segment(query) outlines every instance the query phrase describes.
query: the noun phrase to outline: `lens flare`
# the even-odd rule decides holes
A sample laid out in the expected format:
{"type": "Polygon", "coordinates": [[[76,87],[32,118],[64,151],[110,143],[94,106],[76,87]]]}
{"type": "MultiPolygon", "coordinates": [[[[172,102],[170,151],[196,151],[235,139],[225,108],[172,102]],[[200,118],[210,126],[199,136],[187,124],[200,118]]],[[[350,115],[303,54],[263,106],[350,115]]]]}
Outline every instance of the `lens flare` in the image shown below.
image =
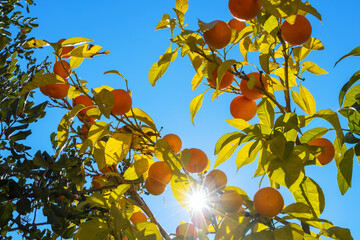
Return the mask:
{"type": "Polygon", "coordinates": [[[208,201],[206,193],[204,191],[198,190],[199,191],[192,192],[188,197],[188,204],[193,211],[199,211],[203,209],[208,208],[208,201]]]}

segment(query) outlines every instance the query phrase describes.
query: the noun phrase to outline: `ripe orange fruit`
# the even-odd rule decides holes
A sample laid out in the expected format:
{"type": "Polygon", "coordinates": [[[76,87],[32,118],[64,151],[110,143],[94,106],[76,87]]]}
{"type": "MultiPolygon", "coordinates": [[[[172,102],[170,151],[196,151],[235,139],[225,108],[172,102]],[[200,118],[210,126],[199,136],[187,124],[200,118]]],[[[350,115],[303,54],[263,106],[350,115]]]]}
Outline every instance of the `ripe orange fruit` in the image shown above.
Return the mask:
{"type": "Polygon", "coordinates": [[[335,150],[333,144],[328,139],[324,138],[317,138],[312,140],[307,144],[314,146],[324,147],[321,153],[317,156],[317,158],[322,165],[325,165],[331,162],[334,157],[335,153],[335,150]]]}
{"type": "Polygon", "coordinates": [[[241,208],[242,204],[242,199],[241,195],[237,192],[233,190],[227,190],[223,192],[223,193],[220,197],[220,201],[221,205],[226,212],[231,213],[238,211],[241,208]]]}
{"type": "Polygon", "coordinates": [[[145,187],[148,192],[153,195],[159,195],[163,193],[165,191],[166,185],[164,185],[155,180],[150,177],[148,177],[145,182],[145,187]]]}
{"type": "Polygon", "coordinates": [[[114,98],[114,104],[112,109],[112,113],[115,115],[122,115],[126,113],[131,110],[132,104],[132,100],[130,94],[126,91],[122,89],[115,89],[110,92],[113,94],[114,98]]]}
{"type": "Polygon", "coordinates": [[[55,84],[50,84],[46,85],[44,89],[45,93],[47,93],[48,96],[56,99],[60,99],[64,98],[68,95],[68,91],[70,87],[68,83],[53,83],[55,84]]]}
{"type": "Polygon", "coordinates": [[[301,15],[297,15],[296,19],[294,24],[292,25],[286,21],[282,24],[281,29],[281,33],[283,40],[287,42],[288,44],[296,46],[296,45],[300,45],[307,42],[311,36],[312,30],[311,24],[310,23],[306,18],[306,17],[301,15]]]}
{"type": "Polygon", "coordinates": [[[168,143],[170,147],[174,153],[178,153],[181,149],[182,145],[182,141],[181,141],[180,137],[174,134],[166,134],[162,139],[166,140],[168,143]]]}
{"type": "Polygon", "coordinates": [[[103,167],[101,170],[100,168],[100,172],[104,174],[111,171],[109,167],[107,166],[103,167]]]}
{"type": "Polygon", "coordinates": [[[64,195],[60,195],[59,198],[60,201],[63,201],[66,197],[64,195]]]}
{"type": "Polygon", "coordinates": [[[246,27],[246,26],[245,22],[234,18],[235,19],[231,19],[228,23],[228,25],[229,25],[231,29],[236,29],[237,31],[238,32],[242,32],[240,31],[246,27]]]}
{"type": "MultiPolygon", "coordinates": [[[[219,85],[219,89],[221,90],[226,88],[230,86],[234,80],[234,76],[231,72],[227,71],[226,71],[221,80],[219,85]]],[[[212,74],[212,78],[214,79],[207,79],[211,87],[216,88],[216,84],[217,72],[218,68],[217,67],[213,73],[212,74]]]]}
{"type": "Polygon", "coordinates": [[[216,23],[213,28],[210,29],[204,32],[203,34],[205,42],[212,48],[219,49],[223,48],[228,45],[231,39],[231,30],[229,26],[226,22],[217,19],[216,23]]]}
{"type": "MultiPolygon", "coordinates": [[[[63,46],[61,51],[60,53],[60,57],[66,59],[70,58],[70,55],[66,55],[69,54],[74,48],[74,46],[63,46]]],[[[62,39],[57,42],[61,43],[66,40],[64,39],[62,39]]]]}
{"type": "Polygon", "coordinates": [[[147,220],[147,219],[146,215],[142,212],[135,212],[135,214],[134,212],[130,218],[130,221],[134,224],[142,222],[146,222],[147,220]]]}
{"type": "Polygon", "coordinates": [[[46,87],[47,85],[40,87],[40,91],[45,95],[48,96],[48,91],[47,93],[46,87]]]}
{"type": "Polygon", "coordinates": [[[259,0],[229,0],[229,4],[228,4],[230,12],[233,16],[234,17],[241,20],[250,20],[256,17],[258,13],[261,8],[261,4],[260,4],[259,0]]]}
{"type": "Polygon", "coordinates": [[[227,178],[226,174],[222,171],[217,169],[214,169],[207,174],[204,181],[204,185],[207,186],[210,191],[215,191],[217,190],[225,187],[227,183],[227,178]]]}
{"type": "Polygon", "coordinates": [[[87,139],[88,135],[89,128],[88,128],[87,124],[83,124],[81,128],[81,133],[84,138],[87,139]]]}
{"type": "MultiPolygon", "coordinates": [[[[80,95],[73,99],[73,107],[75,107],[77,105],[81,104],[85,106],[95,105],[94,104],[94,103],[91,98],[90,98],[85,95],[80,95]]],[[[86,115],[86,112],[90,109],[95,107],[88,107],[83,109],[78,113],[81,115],[86,115]]]]}
{"type": "Polygon", "coordinates": [[[203,171],[204,171],[207,166],[208,162],[208,158],[206,154],[201,150],[196,148],[191,148],[189,149],[190,155],[190,162],[184,167],[185,169],[186,170],[191,173],[199,173],[203,171]]]}
{"type": "Polygon", "coordinates": [[[160,161],[153,163],[150,167],[148,173],[148,177],[153,179],[155,181],[164,185],[167,185],[171,180],[172,175],[172,171],[169,167],[166,162],[160,161]]]}
{"type": "Polygon", "coordinates": [[[56,74],[64,78],[65,79],[70,76],[71,70],[70,65],[67,61],[63,60],[55,62],[53,70],[55,74],[56,74]]]}
{"type": "MultiPolygon", "coordinates": [[[[241,80],[240,85],[240,89],[242,93],[242,95],[249,99],[253,99],[255,100],[261,98],[262,98],[263,94],[259,89],[255,88],[255,86],[251,89],[248,88],[247,83],[249,81],[245,80],[241,80]]],[[[264,88],[266,91],[268,88],[268,84],[264,77],[264,75],[261,75],[261,80],[260,77],[260,73],[256,72],[254,72],[247,74],[247,76],[250,80],[250,76],[253,75],[256,79],[257,80],[255,84],[256,86],[260,88],[264,88]]]]}
{"type": "Polygon", "coordinates": [[[249,99],[243,96],[239,96],[235,98],[231,101],[230,107],[230,111],[231,115],[235,118],[240,118],[245,120],[246,121],[250,121],[256,114],[257,106],[255,100],[249,99]]]}
{"type": "Polygon", "coordinates": [[[271,218],[279,214],[282,210],[284,205],[284,201],[282,196],[281,195],[276,189],[270,187],[266,187],[257,191],[257,192],[254,196],[254,197],[253,201],[255,210],[262,216],[271,218]]]}
{"type": "Polygon", "coordinates": [[[195,226],[191,223],[183,223],[179,225],[176,230],[176,235],[179,236],[183,236],[183,239],[187,239],[188,237],[192,237],[196,239],[197,239],[197,232],[195,226]]]}

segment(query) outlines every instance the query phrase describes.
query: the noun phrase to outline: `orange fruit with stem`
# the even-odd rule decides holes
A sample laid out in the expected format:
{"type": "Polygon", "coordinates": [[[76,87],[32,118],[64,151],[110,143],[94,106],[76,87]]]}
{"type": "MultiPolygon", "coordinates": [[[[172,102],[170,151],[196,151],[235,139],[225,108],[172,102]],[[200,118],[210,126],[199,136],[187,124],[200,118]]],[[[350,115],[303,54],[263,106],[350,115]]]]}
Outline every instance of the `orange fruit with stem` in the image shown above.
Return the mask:
{"type": "Polygon", "coordinates": [[[168,143],[170,147],[174,153],[178,153],[181,149],[182,145],[182,141],[181,141],[180,137],[175,134],[166,134],[162,139],[166,140],[168,143]]]}
{"type": "MultiPolygon", "coordinates": [[[[68,55],[74,48],[74,46],[62,46],[62,48],[60,54],[59,54],[61,58],[67,59],[70,58],[70,55],[68,55]]],[[[61,43],[65,41],[65,40],[66,39],[62,39],[57,42],[61,43]]]]}
{"type": "MultiPolygon", "coordinates": [[[[227,70],[221,79],[219,85],[219,89],[221,90],[226,88],[230,86],[234,80],[235,79],[233,74],[230,72],[228,71],[227,70]]],[[[210,86],[214,88],[216,88],[217,71],[218,69],[217,67],[212,74],[212,79],[207,79],[210,86]]]]}
{"type": "Polygon", "coordinates": [[[236,29],[237,32],[242,32],[240,31],[246,27],[246,25],[244,21],[241,21],[237,19],[234,18],[232,19],[228,22],[228,26],[229,25],[231,29],[236,29]]]}
{"type": "Polygon", "coordinates": [[[114,103],[111,112],[115,115],[122,115],[126,113],[131,110],[132,104],[132,100],[130,94],[126,91],[122,89],[115,89],[110,92],[113,94],[114,99],[114,103]]]}
{"type": "Polygon", "coordinates": [[[70,87],[68,83],[56,83],[52,84],[49,84],[45,86],[44,86],[43,90],[47,93],[47,96],[57,99],[60,99],[64,98],[68,95],[68,91],[70,87]]]}
{"type": "Polygon", "coordinates": [[[234,17],[241,20],[250,20],[256,17],[258,13],[261,8],[261,4],[260,4],[259,0],[229,0],[228,6],[231,14],[234,17]]]}
{"type": "Polygon", "coordinates": [[[166,185],[162,184],[155,180],[150,177],[148,177],[145,182],[145,187],[148,192],[153,195],[158,195],[162,194],[165,190],[166,189],[166,185]]]}
{"type": "Polygon", "coordinates": [[[56,74],[64,78],[65,79],[69,77],[71,73],[71,69],[70,65],[67,61],[63,60],[60,60],[55,62],[53,70],[55,74],[56,74]]]}
{"type": "Polygon", "coordinates": [[[321,153],[317,156],[317,158],[322,165],[325,165],[331,162],[335,155],[335,150],[333,144],[328,139],[324,138],[316,138],[312,140],[308,143],[308,144],[312,146],[318,146],[323,148],[321,153]]]}
{"type": "Polygon", "coordinates": [[[222,171],[217,169],[214,169],[207,174],[204,181],[204,185],[211,191],[216,191],[220,189],[225,187],[227,183],[227,178],[226,174],[222,171]]]}
{"type": "Polygon", "coordinates": [[[271,218],[279,214],[282,210],[284,205],[284,201],[282,195],[275,189],[270,187],[266,187],[257,191],[255,195],[254,196],[253,201],[255,210],[262,216],[271,218]]]}
{"type": "Polygon", "coordinates": [[[196,148],[191,148],[189,149],[188,149],[190,153],[190,160],[188,164],[184,167],[185,169],[186,170],[191,173],[199,173],[205,170],[207,166],[208,162],[208,158],[206,154],[201,150],[196,148]]]}
{"type": "Polygon", "coordinates": [[[233,117],[242,119],[246,121],[250,121],[256,114],[257,110],[257,106],[255,100],[249,99],[243,96],[238,96],[233,99],[230,105],[230,112],[233,117]]]}
{"type": "Polygon", "coordinates": [[[237,192],[233,190],[225,190],[220,197],[220,201],[221,205],[226,212],[231,213],[238,211],[241,208],[242,204],[242,199],[241,195],[237,192]]]}
{"type": "Polygon", "coordinates": [[[253,99],[255,100],[261,98],[262,98],[263,94],[264,93],[255,87],[256,85],[258,88],[265,89],[265,92],[268,88],[268,84],[263,74],[261,74],[257,72],[253,72],[246,75],[250,79],[251,76],[255,77],[256,81],[255,86],[251,89],[247,86],[248,81],[243,79],[240,83],[240,89],[242,93],[242,95],[249,99],[253,99]]]}
{"type": "Polygon", "coordinates": [[[197,239],[197,232],[195,226],[191,223],[183,223],[179,225],[176,230],[176,234],[177,236],[181,236],[184,238],[182,239],[187,239],[189,237],[194,237],[192,238],[197,239]]]}
{"type": "Polygon", "coordinates": [[[163,185],[167,185],[171,180],[172,175],[172,171],[169,167],[167,163],[162,161],[160,161],[153,163],[150,167],[148,173],[148,177],[153,179],[155,181],[162,184],[163,185]]]}
{"type": "Polygon", "coordinates": [[[142,222],[146,222],[147,220],[147,219],[146,215],[142,212],[135,212],[135,214],[134,212],[130,218],[130,221],[134,224],[142,222]]]}
{"type": "MultiPolygon", "coordinates": [[[[94,105],[94,101],[93,103],[92,99],[85,95],[80,95],[73,99],[73,107],[75,107],[77,105],[81,104],[85,106],[87,106],[94,105]]],[[[87,115],[86,112],[90,109],[95,107],[88,107],[83,109],[78,113],[81,115],[87,115]]]]}
{"type": "Polygon", "coordinates": [[[296,19],[294,23],[295,24],[291,24],[287,21],[284,22],[281,27],[281,35],[284,41],[291,45],[295,45],[294,46],[303,44],[307,42],[311,36],[312,31],[312,27],[310,23],[305,16],[299,15],[297,15],[296,19]]]}
{"type": "Polygon", "coordinates": [[[216,23],[213,27],[213,28],[206,30],[203,34],[205,42],[212,48],[216,49],[220,49],[223,48],[228,45],[231,39],[231,30],[229,26],[226,22],[219,20],[211,22],[213,23],[216,22],[216,23]]]}

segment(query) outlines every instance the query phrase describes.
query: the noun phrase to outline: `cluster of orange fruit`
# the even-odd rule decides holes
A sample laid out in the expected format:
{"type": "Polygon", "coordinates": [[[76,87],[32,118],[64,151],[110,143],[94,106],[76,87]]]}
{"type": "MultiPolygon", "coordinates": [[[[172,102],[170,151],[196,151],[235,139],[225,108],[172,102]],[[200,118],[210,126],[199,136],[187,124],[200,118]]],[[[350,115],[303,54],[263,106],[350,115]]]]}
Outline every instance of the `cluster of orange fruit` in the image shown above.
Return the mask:
{"type": "MultiPolygon", "coordinates": [[[[204,40],[212,49],[220,49],[225,47],[231,42],[231,29],[235,29],[239,32],[246,27],[245,21],[250,20],[256,17],[261,8],[260,0],[229,0],[228,6],[231,14],[234,18],[227,23],[220,20],[214,21],[214,26],[203,33],[204,40]]],[[[266,91],[268,86],[266,80],[257,73],[251,73],[246,76],[252,75],[257,79],[256,88],[248,89],[247,80],[241,80],[240,89],[243,95],[237,97],[231,102],[230,107],[231,115],[235,118],[240,118],[249,121],[256,115],[257,106],[255,100],[262,97],[262,93],[258,88],[260,88],[266,91]]],[[[303,44],[308,41],[311,36],[312,28],[310,23],[303,15],[297,15],[294,23],[292,24],[285,20],[280,29],[283,40],[289,44],[294,46],[303,44]]],[[[219,83],[218,87],[220,90],[228,88],[234,82],[234,75],[228,70],[223,76],[219,83]]],[[[217,70],[216,68],[209,80],[208,78],[209,85],[215,88],[216,86],[217,70]]]]}
{"type": "MultiPolygon", "coordinates": [[[[62,46],[59,56],[60,60],[56,61],[53,68],[53,73],[63,78],[65,83],[60,83],[50,84],[40,87],[40,91],[45,95],[55,99],[63,99],[68,95],[68,91],[70,86],[67,79],[71,76],[72,70],[69,62],[62,59],[69,59],[71,51],[74,49],[74,46],[62,46]]],[[[93,100],[89,96],[85,95],[80,95],[73,99],[73,107],[77,105],[81,104],[88,107],[81,110],[78,115],[84,124],[81,128],[81,133],[85,139],[87,138],[88,132],[92,124],[94,124],[96,119],[91,117],[87,115],[87,111],[92,108],[95,108],[93,100]]],[[[132,104],[132,99],[130,95],[126,90],[120,89],[115,89],[111,91],[114,98],[114,103],[112,109],[112,114],[117,115],[122,115],[126,113],[131,110],[132,104]]],[[[62,39],[57,42],[61,43],[66,39],[62,39]]]]}

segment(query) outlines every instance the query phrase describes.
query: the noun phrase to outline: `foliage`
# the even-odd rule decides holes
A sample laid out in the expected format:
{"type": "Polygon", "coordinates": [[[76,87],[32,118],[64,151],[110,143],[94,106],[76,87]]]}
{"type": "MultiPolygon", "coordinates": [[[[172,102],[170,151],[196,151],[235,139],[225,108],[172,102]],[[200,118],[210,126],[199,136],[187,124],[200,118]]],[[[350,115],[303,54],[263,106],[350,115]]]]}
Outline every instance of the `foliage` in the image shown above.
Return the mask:
{"type": "MultiPolygon", "coordinates": [[[[312,14],[321,21],[321,14],[307,2],[298,0],[274,1],[260,0],[262,8],[257,17],[247,22],[247,26],[239,32],[233,29],[231,41],[223,51],[209,48],[203,39],[203,34],[217,23],[205,23],[199,20],[197,30],[186,29],[185,16],[189,6],[187,0],[177,0],[174,19],[165,13],[154,30],[171,29],[170,46],[149,71],[149,81],[153,86],[163,76],[171,63],[179,56],[188,56],[196,73],[191,83],[193,90],[197,89],[204,78],[211,78],[215,69],[217,74],[216,84],[196,96],[190,104],[191,122],[201,107],[205,93],[212,92],[214,100],[225,94],[241,95],[240,81],[246,81],[247,88],[260,90],[262,97],[257,104],[258,123],[252,124],[239,118],[225,120],[235,128],[234,132],[224,134],[215,145],[216,162],[214,168],[227,161],[237,152],[234,162],[237,168],[257,162],[258,168],[254,173],[255,177],[268,178],[272,187],[285,189],[293,195],[295,202],[282,209],[281,216],[267,217],[257,213],[252,199],[238,186],[227,186],[211,191],[203,184],[209,167],[197,174],[190,174],[185,168],[197,158],[190,149],[184,149],[178,153],[173,152],[167,141],[161,138],[160,131],[150,116],[139,108],[132,107],[130,111],[122,115],[114,115],[111,108],[118,103],[111,87],[103,86],[90,91],[78,75],[77,70],[86,60],[110,51],[103,51],[101,46],[91,44],[92,39],[77,37],[66,39],[61,42],[49,42],[45,40],[27,39],[26,34],[35,26],[29,18],[20,23],[19,13],[13,12],[19,1],[3,2],[4,26],[15,25],[19,30],[19,35],[13,40],[5,31],[2,37],[1,59],[2,63],[1,83],[4,90],[1,94],[1,149],[8,151],[1,156],[0,204],[0,220],[1,234],[6,240],[12,231],[17,231],[28,239],[55,239],[59,237],[66,239],[172,239],[154,216],[142,196],[149,193],[146,183],[150,166],[158,159],[165,162],[172,173],[170,185],[175,198],[193,217],[197,217],[188,202],[189,196],[201,192],[205,194],[207,207],[202,213],[200,222],[194,221],[199,239],[208,239],[208,234],[214,234],[215,239],[319,239],[323,236],[335,239],[352,239],[350,230],[333,225],[330,221],[320,218],[325,206],[325,196],[321,188],[305,171],[308,165],[321,165],[316,158],[324,149],[308,144],[311,140],[321,137],[329,131],[334,131],[336,135],[334,142],[339,188],[343,195],[351,187],[352,161],[359,151],[357,126],[358,112],[357,85],[350,88],[359,79],[356,73],[343,88],[340,94],[341,113],[349,119],[350,134],[344,136],[337,113],[327,109],[317,111],[315,99],[306,87],[305,71],[315,75],[328,73],[315,63],[305,60],[312,51],[323,50],[323,45],[319,39],[311,38],[302,46],[291,46],[282,39],[280,29],[283,19],[293,24],[296,14],[312,14]],[[68,97],[61,99],[48,98],[53,106],[67,110],[51,139],[55,155],[39,150],[33,157],[28,154],[29,147],[22,145],[21,141],[31,134],[29,124],[44,116],[46,103],[35,106],[30,100],[33,90],[53,84],[69,84],[68,97]],[[69,57],[71,70],[65,70],[71,76],[66,80],[49,70],[50,64],[35,65],[35,61],[32,57],[32,48],[47,47],[54,49],[56,62],[69,57]],[[227,71],[236,76],[232,86],[219,90],[219,82],[227,71]],[[71,105],[68,101],[83,94],[93,101],[93,105],[71,105]],[[242,198],[241,204],[226,200],[226,209],[221,197],[228,190],[242,198]],[[269,84],[269,88],[256,84],[256,79],[245,73],[258,71],[269,84]],[[143,211],[150,221],[135,223],[131,221],[132,213],[143,211]],[[307,125],[315,118],[321,118],[330,127],[312,128],[307,125]],[[227,58],[237,45],[242,55],[242,60],[227,58]],[[22,72],[16,60],[23,57],[28,61],[27,72],[22,72]],[[250,51],[258,55],[259,65],[248,62],[250,51]],[[37,222],[36,211],[41,211],[47,219],[45,223],[37,222]],[[65,57],[60,54],[65,47],[74,47],[65,57]],[[344,142],[356,145],[348,149],[344,142]],[[41,225],[49,225],[43,230],[39,229],[41,225]]],[[[104,72],[123,79],[127,92],[131,93],[127,80],[117,69],[104,72]]],[[[157,189],[163,191],[167,185],[158,182],[157,189]]],[[[341,58],[359,54],[357,49],[341,58]]],[[[174,239],[183,239],[180,235],[174,239]]]]}

